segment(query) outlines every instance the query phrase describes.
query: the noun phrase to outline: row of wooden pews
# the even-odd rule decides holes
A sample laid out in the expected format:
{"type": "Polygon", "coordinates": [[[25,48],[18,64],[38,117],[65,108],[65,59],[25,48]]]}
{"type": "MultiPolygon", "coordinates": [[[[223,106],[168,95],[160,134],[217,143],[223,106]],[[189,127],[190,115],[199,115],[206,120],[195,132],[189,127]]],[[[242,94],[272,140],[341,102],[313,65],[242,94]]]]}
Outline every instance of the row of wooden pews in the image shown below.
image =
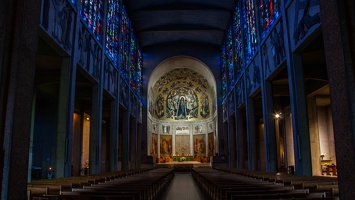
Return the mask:
{"type": "Polygon", "coordinates": [[[160,168],[162,169],[146,170],[142,169],[119,171],[114,173],[77,177],[70,177],[58,179],[34,181],[28,184],[27,195],[28,200],[46,199],[51,200],[72,200],[111,199],[134,200],[150,200],[157,199],[168,185],[174,176],[174,169],[170,168],[160,168]]]}
{"type": "MultiPolygon", "coordinates": [[[[199,168],[194,168],[192,171],[192,176],[199,186],[206,194],[206,199],[221,200],[258,199],[305,199],[309,200],[316,199],[338,199],[325,191],[325,188],[321,189],[316,187],[312,187],[306,188],[307,184],[296,185],[292,185],[291,180],[299,182],[301,179],[307,177],[297,177],[292,175],[294,179],[290,176],[280,174],[276,175],[270,173],[253,171],[232,169],[229,168],[225,169],[199,168]]],[[[336,179],[331,179],[335,182],[336,179]]]]}
{"type": "Polygon", "coordinates": [[[236,174],[266,181],[281,184],[285,186],[292,186],[296,189],[309,189],[311,193],[314,192],[325,192],[327,197],[331,197],[336,199],[339,198],[338,181],[337,177],[331,176],[297,176],[292,174],[280,173],[270,173],[263,171],[256,171],[243,169],[229,168],[214,168],[228,173],[236,174]]]}

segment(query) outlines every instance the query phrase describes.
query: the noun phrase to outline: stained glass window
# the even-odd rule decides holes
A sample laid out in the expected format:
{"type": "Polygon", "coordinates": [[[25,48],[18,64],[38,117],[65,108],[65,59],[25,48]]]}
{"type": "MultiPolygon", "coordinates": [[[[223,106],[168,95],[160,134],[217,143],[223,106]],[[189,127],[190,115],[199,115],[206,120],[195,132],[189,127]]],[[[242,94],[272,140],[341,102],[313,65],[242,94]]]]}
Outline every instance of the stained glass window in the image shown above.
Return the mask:
{"type": "Polygon", "coordinates": [[[107,17],[106,38],[106,52],[107,54],[117,67],[118,61],[119,42],[120,20],[120,14],[119,7],[120,9],[119,1],[117,0],[108,0],[107,13],[107,17]]]}
{"type": "Polygon", "coordinates": [[[139,97],[142,89],[142,83],[143,85],[142,80],[143,82],[142,77],[142,70],[143,60],[142,53],[140,49],[141,48],[137,48],[137,60],[138,58],[137,66],[136,77],[137,89],[137,93],[139,97]]]}
{"type": "Polygon", "coordinates": [[[122,14],[121,26],[120,45],[120,51],[121,65],[120,72],[127,82],[129,78],[129,69],[128,71],[130,60],[130,50],[129,46],[130,42],[130,22],[125,9],[123,5],[122,14]]]}
{"type": "Polygon", "coordinates": [[[242,72],[243,68],[243,43],[242,34],[241,17],[240,8],[241,7],[237,6],[234,13],[233,18],[234,46],[234,62],[236,74],[236,79],[238,79],[242,72]]]}
{"type": "Polygon", "coordinates": [[[221,57],[220,61],[221,63],[222,79],[222,99],[224,99],[225,98],[228,91],[227,90],[227,78],[226,61],[226,48],[224,44],[221,49],[221,57]]]}
{"type": "Polygon", "coordinates": [[[81,8],[80,12],[81,16],[83,19],[87,24],[89,28],[93,33],[96,39],[100,40],[102,21],[102,17],[103,13],[102,9],[103,5],[103,1],[101,0],[80,0],[81,2],[81,8]]]}
{"type": "Polygon", "coordinates": [[[272,24],[274,24],[275,20],[281,15],[281,0],[258,0],[258,4],[259,20],[260,30],[263,38],[265,37],[269,30],[272,24]]]}
{"type": "Polygon", "coordinates": [[[234,68],[233,48],[233,41],[232,26],[230,26],[230,27],[228,30],[226,40],[226,67],[228,70],[228,85],[230,89],[234,86],[235,79],[234,68]]]}
{"type": "Polygon", "coordinates": [[[131,29],[130,47],[130,56],[129,71],[130,69],[129,75],[129,79],[130,85],[134,90],[138,89],[136,87],[136,82],[135,77],[137,62],[137,47],[136,38],[134,34],[132,27],[131,29]]]}
{"type": "Polygon", "coordinates": [[[256,25],[256,20],[254,6],[254,1],[252,0],[243,0],[243,10],[244,30],[244,36],[245,44],[244,42],[245,52],[246,56],[245,54],[246,61],[247,63],[252,59],[256,52],[257,48],[258,40],[257,42],[256,25]]]}

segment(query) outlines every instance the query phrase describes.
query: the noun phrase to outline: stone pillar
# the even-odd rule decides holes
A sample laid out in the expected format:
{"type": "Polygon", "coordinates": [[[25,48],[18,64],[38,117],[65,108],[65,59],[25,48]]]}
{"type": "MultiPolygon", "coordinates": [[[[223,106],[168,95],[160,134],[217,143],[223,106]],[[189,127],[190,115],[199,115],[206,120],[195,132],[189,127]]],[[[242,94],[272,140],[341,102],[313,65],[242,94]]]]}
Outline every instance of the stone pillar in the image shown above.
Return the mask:
{"type": "Polygon", "coordinates": [[[171,129],[172,137],[172,154],[175,155],[176,155],[176,128],[175,126],[171,126],[172,131],[171,129]]]}
{"type": "MultiPolygon", "coordinates": [[[[136,150],[137,148],[136,156],[137,154],[136,159],[136,168],[141,168],[142,160],[143,156],[142,151],[143,153],[143,148],[145,145],[143,144],[142,133],[142,124],[137,120],[136,119],[137,123],[137,127],[136,130],[137,138],[136,147],[137,145],[136,150]]],[[[146,155],[145,153],[144,155],[146,155]]]]}
{"type": "Polygon", "coordinates": [[[272,93],[272,84],[268,81],[264,81],[262,85],[263,108],[264,132],[265,151],[266,165],[266,171],[269,172],[277,172],[277,158],[276,143],[275,122],[275,116],[273,104],[272,93]]]}
{"type": "Polygon", "coordinates": [[[72,175],[75,176],[79,176],[81,171],[81,164],[82,151],[83,135],[82,128],[83,120],[83,116],[79,114],[74,114],[73,119],[73,140],[72,145],[73,143],[72,154],[72,160],[73,170],[72,175]]]}
{"type": "Polygon", "coordinates": [[[129,153],[130,141],[129,136],[130,130],[129,123],[130,125],[129,112],[126,110],[122,112],[122,117],[121,119],[123,120],[121,129],[122,131],[122,170],[128,170],[129,168],[129,153]]]}
{"type": "MultiPolygon", "coordinates": [[[[255,128],[255,114],[254,99],[250,98],[248,98],[247,101],[247,106],[246,104],[247,110],[246,114],[247,120],[247,125],[248,145],[248,169],[253,170],[257,170],[257,152],[260,147],[257,146],[256,133],[257,135],[255,128]]],[[[240,116],[242,116],[241,113],[240,116]]]]}
{"type": "Polygon", "coordinates": [[[34,131],[34,121],[35,117],[36,103],[36,95],[37,97],[36,89],[34,92],[32,104],[31,124],[30,138],[29,149],[29,157],[28,168],[28,172],[27,181],[30,182],[32,181],[32,174],[33,156],[33,149],[34,131]]]}
{"type": "Polygon", "coordinates": [[[31,113],[34,88],[34,82],[36,63],[36,59],[38,40],[41,1],[37,0],[33,1],[13,0],[5,0],[1,2],[0,11],[0,93],[0,127],[2,131],[0,133],[0,167],[1,171],[0,176],[0,189],[1,199],[25,199],[26,195],[29,147],[31,127],[31,113]]]}
{"type": "Polygon", "coordinates": [[[310,138],[309,134],[306,98],[304,88],[304,82],[301,56],[297,54],[293,54],[293,63],[288,64],[288,72],[290,92],[290,97],[292,116],[292,125],[294,137],[295,159],[295,171],[296,175],[312,176],[312,170],[310,142],[310,138]]]}
{"type": "Polygon", "coordinates": [[[118,165],[117,167],[118,161],[118,137],[119,123],[118,119],[119,113],[119,108],[118,110],[119,102],[117,97],[116,99],[111,101],[110,114],[110,126],[109,131],[110,129],[109,138],[109,170],[110,172],[117,171],[118,169],[118,165]]]}
{"type": "Polygon", "coordinates": [[[355,45],[355,18],[354,14],[355,10],[355,2],[351,0],[337,1],[339,0],[320,0],[321,19],[322,25],[326,61],[330,90],[331,105],[334,133],[335,148],[337,161],[338,179],[340,199],[352,199],[355,195],[354,185],[355,181],[355,152],[354,147],[355,139],[355,110],[353,102],[355,102],[355,96],[354,63],[355,53],[354,49],[355,45]]]}
{"type": "Polygon", "coordinates": [[[278,118],[275,117],[274,124],[275,122],[275,130],[276,146],[276,156],[277,166],[277,170],[280,171],[279,168],[280,170],[281,164],[281,159],[280,144],[281,146],[280,141],[280,134],[282,134],[280,130],[280,126],[282,122],[281,121],[280,117],[278,118]]]}
{"type": "Polygon", "coordinates": [[[70,63],[70,58],[62,58],[62,66],[60,80],[60,87],[58,103],[58,126],[56,149],[56,159],[54,171],[54,177],[57,178],[71,176],[72,156],[72,151],[73,129],[73,112],[68,112],[73,109],[69,108],[74,106],[70,104],[75,101],[71,101],[71,85],[72,80],[70,79],[72,66],[70,63]]]}
{"type": "Polygon", "coordinates": [[[89,164],[90,174],[99,174],[101,171],[101,162],[102,134],[102,87],[96,84],[95,84],[92,89],[92,100],[90,126],[90,132],[89,153],[89,164]]]}
{"type": "Polygon", "coordinates": [[[285,108],[284,114],[285,126],[285,132],[286,130],[285,139],[286,143],[285,150],[285,156],[286,154],[285,163],[285,167],[289,168],[291,166],[295,166],[294,148],[294,144],[292,128],[292,116],[290,108],[285,108]]]}
{"type": "Polygon", "coordinates": [[[235,127],[236,121],[236,117],[232,116],[233,117],[229,117],[229,130],[228,130],[230,137],[229,135],[230,140],[229,144],[230,148],[230,167],[236,167],[236,153],[237,155],[236,148],[236,129],[236,125],[235,127]]]}
{"type": "Polygon", "coordinates": [[[137,122],[136,118],[130,118],[130,152],[129,150],[130,158],[130,168],[131,168],[135,169],[137,166],[137,122]]]}
{"type": "Polygon", "coordinates": [[[322,175],[321,163],[320,156],[320,144],[319,135],[318,120],[317,111],[316,98],[314,97],[309,97],[311,98],[307,98],[308,116],[309,123],[310,141],[311,146],[312,166],[312,175],[322,175]]]}

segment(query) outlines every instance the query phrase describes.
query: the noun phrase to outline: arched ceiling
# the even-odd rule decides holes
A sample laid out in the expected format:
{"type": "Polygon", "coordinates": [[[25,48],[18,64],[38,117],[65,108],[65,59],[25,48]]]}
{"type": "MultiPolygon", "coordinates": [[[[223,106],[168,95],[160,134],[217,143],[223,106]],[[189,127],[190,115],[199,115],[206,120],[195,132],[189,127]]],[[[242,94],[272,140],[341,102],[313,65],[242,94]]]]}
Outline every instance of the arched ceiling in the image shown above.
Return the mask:
{"type": "MultiPolygon", "coordinates": [[[[149,88],[153,87],[165,74],[173,70],[174,69],[185,68],[190,69],[196,72],[203,77],[204,77],[210,87],[216,88],[216,82],[214,77],[212,73],[208,67],[205,64],[198,60],[194,58],[185,56],[175,56],[164,61],[157,66],[156,67],[152,73],[149,80],[148,87],[149,88]]],[[[192,74],[188,74],[189,76],[192,74]]]]}
{"type": "Polygon", "coordinates": [[[168,43],[176,43],[187,42],[202,43],[208,45],[220,46],[224,37],[226,28],[228,24],[236,4],[237,0],[123,0],[124,4],[131,20],[138,39],[142,48],[153,45],[160,45],[168,43]]]}
{"type": "Polygon", "coordinates": [[[185,56],[177,56],[168,59],[159,64],[155,69],[151,75],[148,86],[149,90],[148,95],[149,106],[148,110],[152,117],[159,119],[170,120],[190,120],[206,119],[213,116],[215,110],[216,100],[216,83],[212,73],[206,65],[197,59],[185,56]],[[180,99],[184,99],[186,108],[185,114],[180,115],[179,112],[180,99]]]}

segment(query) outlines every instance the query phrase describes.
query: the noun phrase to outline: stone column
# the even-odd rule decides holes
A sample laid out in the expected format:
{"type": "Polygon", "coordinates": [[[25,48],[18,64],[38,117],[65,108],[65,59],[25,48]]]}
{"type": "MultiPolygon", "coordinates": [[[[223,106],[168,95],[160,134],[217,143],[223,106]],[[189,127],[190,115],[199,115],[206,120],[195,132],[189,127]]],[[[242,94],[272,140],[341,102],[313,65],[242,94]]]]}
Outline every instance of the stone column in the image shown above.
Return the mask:
{"type": "Polygon", "coordinates": [[[29,147],[31,127],[31,114],[34,86],[34,82],[36,63],[36,59],[40,18],[40,13],[41,1],[37,0],[33,1],[13,0],[5,0],[1,2],[0,11],[0,93],[0,126],[1,130],[0,137],[0,167],[1,171],[0,176],[0,189],[1,199],[25,199],[26,195],[29,147]]]}
{"type": "Polygon", "coordinates": [[[137,138],[136,147],[137,151],[136,155],[136,168],[141,168],[142,161],[143,155],[147,155],[145,154],[143,154],[143,147],[145,146],[143,142],[142,133],[142,125],[137,119],[137,126],[136,130],[137,138]]]}
{"type": "Polygon", "coordinates": [[[354,147],[355,139],[355,110],[353,102],[355,102],[355,96],[354,63],[355,53],[354,49],[355,45],[355,18],[354,14],[355,10],[355,2],[351,0],[337,1],[339,0],[320,0],[321,19],[322,25],[326,61],[330,90],[331,105],[334,133],[335,148],[337,161],[338,179],[340,199],[352,199],[355,195],[354,185],[355,181],[355,152],[354,147]]]}
{"type": "Polygon", "coordinates": [[[304,87],[304,81],[302,61],[300,54],[293,54],[293,63],[288,63],[288,72],[290,92],[290,97],[292,116],[292,125],[294,137],[295,159],[295,171],[296,175],[312,176],[312,168],[309,130],[308,123],[308,116],[305,92],[304,87]]]}
{"type": "Polygon", "coordinates": [[[129,151],[130,143],[129,134],[130,132],[129,123],[130,125],[129,112],[126,110],[122,112],[122,116],[123,115],[121,119],[123,120],[121,129],[122,131],[122,170],[128,170],[129,168],[129,151]]]}
{"type": "Polygon", "coordinates": [[[236,156],[237,152],[236,147],[237,146],[236,143],[237,142],[236,137],[236,117],[234,116],[230,117],[229,116],[229,121],[228,126],[229,130],[228,131],[230,136],[229,137],[230,154],[230,167],[236,167],[236,156]]]}
{"type": "Polygon", "coordinates": [[[73,112],[68,112],[74,110],[69,108],[74,107],[74,100],[71,100],[72,96],[71,90],[72,82],[75,82],[75,78],[73,81],[71,78],[72,70],[72,66],[69,58],[62,58],[62,66],[60,80],[60,86],[58,108],[58,121],[56,151],[56,164],[54,169],[54,174],[55,178],[71,176],[72,156],[73,127],[73,112]]]}
{"type": "Polygon", "coordinates": [[[109,147],[109,170],[110,172],[117,171],[118,169],[118,165],[117,167],[118,161],[118,140],[119,120],[119,107],[118,109],[119,103],[118,98],[115,98],[117,99],[111,101],[110,114],[110,120],[109,147]]]}
{"type": "Polygon", "coordinates": [[[317,111],[316,98],[314,97],[309,97],[311,98],[307,98],[308,116],[309,123],[310,141],[311,146],[312,166],[312,175],[322,175],[321,163],[320,156],[320,144],[319,135],[318,120],[317,111]]]}
{"type": "Polygon", "coordinates": [[[275,116],[273,104],[272,93],[272,84],[268,81],[264,81],[262,85],[263,108],[264,132],[265,151],[266,165],[266,171],[271,172],[276,172],[277,170],[277,158],[276,143],[275,122],[275,116]]]}
{"type": "Polygon", "coordinates": [[[130,152],[129,151],[130,157],[130,168],[131,168],[135,169],[137,166],[137,122],[136,118],[130,118],[130,152]]]}
{"type": "MultiPolygon", "coordinates": [[[[247,120],[247,125],[248,145],[248,169],[252,170],[256,170],[257,168],[257,152],[260,147],[257,146],[256,135],[257,134],[255,128],[255,118],[254,101],[252,98],[248,98],[247,101],[247,106],[246,104],[247,110],[246,114],[247,120]]],[[[239,116],[242,116],[240,113],[239,116]]],[[[238,121],[242,121],[241,119],[238,121]]],[[[238,122],[241,123],[243,122],[238,122]]]]}
{"type": "Polygon", "coordinates": [[[285,150],[285,156],[286,154],[285,163],[285,167],[289,168],[291,166],[295,166],[294,148],[294,144],[292,128],[292,115],[290,109],[291,108],[285,108],[284,118],[285,122],[285,132],[286,130],[285,139],[286,143],[285,150]]]}
{"type": "Polygon", "coordinates": [[[101,162],[102,134],[102,87],[97,84],[93,86],[92,91],[92,100],[90,126],[90,132],[89,153],[89,164],[90,174],[99,174],[101,171],[101,162]]]}

